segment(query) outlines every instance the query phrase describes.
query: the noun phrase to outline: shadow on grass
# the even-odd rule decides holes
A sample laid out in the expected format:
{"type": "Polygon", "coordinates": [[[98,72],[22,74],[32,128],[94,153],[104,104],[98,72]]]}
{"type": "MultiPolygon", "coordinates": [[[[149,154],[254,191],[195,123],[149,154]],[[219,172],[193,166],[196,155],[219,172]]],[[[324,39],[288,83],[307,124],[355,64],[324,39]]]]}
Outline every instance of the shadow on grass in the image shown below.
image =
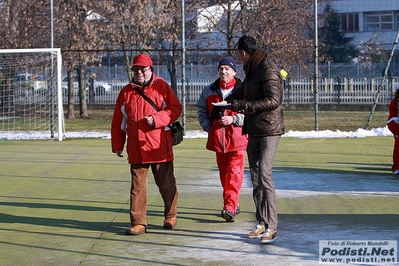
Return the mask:
{"type": "MultiPolygon", "coordinates": [[[[162,261],[145,251],[149,246],[153,250],[168,250],[171,258],[179,257],[178,253],[183,251],[187,254],[210,254],[228,254],[232,257],[246,255],[251,266],[251,256],[278,256],[283,261],[288,258],[294,258],[310,262],[317,262],[319,240],[392,240],[397,239],[399,234],[397,222],[399,219],[399,215],[393,214],[381,215],[365,214],[280,214],[279,238],[271,245],[260,245],[259,239],[247,239],[246,234],[231,227],[221,227],[219,222],[207,224],[207,229],[199,228],[188,221],[172,230],[166,230],[159,226],[149,225],[148,234],[137,236],[122,236],[121,223],[115,223],[109,226],[105,232],[115,233],[121,237],[101,237],[102,245],[119,246],[133,245],[135,249],[131,254],[120,255],[111,248],[110,253],[100,252],[95,249],[86,255],[112,259],[121,261],[158,263],[165,265],[192,265],[187,260],[174,263],[162,261]],[[140,251],[141,247],[144,251],[140,251]]],[[[39,234],[43,237],[55,236],[83,239],[95,242],[99,240],[99,236],[89,236],[66,231],[29,231],[29,225],[56,226],[77,229],[92,230],[96,227],[107,227],[108,223],[77,222],[76,220],[70,220],[47,218],[35,218],[23,221],[17,216],[8,215],[8,221],[18,221],[27,225],[26,229],[11,230],[25,234],[39,234]]],[[[85,254],[84,252],[36,245],[34,249],[41,249],[66,252],[68,253],[85,254]]],[[[0,241],[1,243],[13,246],[32,247],[23,243],[12,243],[0,241]]],[[[193,219],[185,216],[192,216],[190,212],[183,213],[180,218],[198,221],[201,219],[193,219]]],[[[0,215],[1,221],[7,216],[0,215]]]]}

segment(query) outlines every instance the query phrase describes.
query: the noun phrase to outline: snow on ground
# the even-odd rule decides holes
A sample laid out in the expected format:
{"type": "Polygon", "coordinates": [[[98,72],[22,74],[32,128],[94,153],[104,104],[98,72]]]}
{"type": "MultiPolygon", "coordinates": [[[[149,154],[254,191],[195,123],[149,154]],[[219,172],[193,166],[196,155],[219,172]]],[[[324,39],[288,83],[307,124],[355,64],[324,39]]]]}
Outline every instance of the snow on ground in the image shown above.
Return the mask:
{"type": "MultiPolygon", "coordinates": [[[[326,130],[322,131],[294,131],[290,130],[283,135],[283,137],[304,138],[360,138],[378,136],[393,136],[387,127],[382,128],[373,128],[369,130],[361,129],[357,129],[356,131],[352,131],[346,132],[337,130],[337,131],[326,130]]],[[[50,132],[4,132],[0,131],[0,140],[32,140],[49,139],[50,132]]],[[[83,132],[64,132],[64,138],[68,139],[79,138],[97,138],[110,139],[110,132],[89,132],[85,131],[83,132]]],[[[195,130],[193,131],[186,131],[184,138],[207,138],[207,133],[203,131],[195,130]]],[[[56,132],[54,138],[58,138],[57,134],[56,132]]]]}

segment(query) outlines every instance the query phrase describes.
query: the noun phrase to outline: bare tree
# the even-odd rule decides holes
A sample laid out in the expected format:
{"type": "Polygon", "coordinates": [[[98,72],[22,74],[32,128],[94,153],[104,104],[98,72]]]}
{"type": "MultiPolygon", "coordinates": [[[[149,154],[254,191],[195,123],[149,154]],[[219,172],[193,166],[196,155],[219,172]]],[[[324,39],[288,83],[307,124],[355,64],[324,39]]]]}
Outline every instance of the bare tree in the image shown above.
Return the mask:
{"type": "Polygon", "coordinates": [[[248,16],[248,1],[242,0],[238,1],[228,0],[216,0],[211,7],[206,2],[197,10],[200,20],[206,20],[207,31],[211,32],[215,32],[225,37],[223,38],[218,38],[211,44],[216,47],[225,47],[227,43],[227,52],[229,56],[233,56],[235,51],[234,47],[238,37],[247,33],[249,27],[256,18],[257,13],[251,14],[256,16],[254,17],[248,16]]]}
{"type": "Polygon", "coordinates": [[[176,93],[177,91],[177,66],[180,61],[181,63],[181,53],[178,52],[181,45],[181,5],[178,4],[178,1],[168,1],[166,8],[172,12],[164,13],[163,21],[158,33],[157,38],[158,47],[160,47],[158,54],[162,61],[167,67],[170,77],[171,82],[171,86],[176,93]]]}
{"type": "Polygon", "coordinates": [[[382,49],[383,45],[383,41],[379,40],[377,36],[372,36],[370,39],[362,41],[360,45],[360,53],[358,59],[360,63],[370,64],[374,64],[383,62],[383,61],[387,60],[388,56],[388,54],[382,49]]]}
{"type": "Polygon", "coordinates": [[[171,84],[172,88],[176,91],[177,85],[177,66],[181,61],[181,6],[179,1],[157,0],[148,0],[138,1],[133,4],[128,0],[117,0],[103,6],[104,14],[111,22],[108,34],[107,33],[108,45],[116,49],[121,49],[125,60],[125,66],[131,80],[132,74],[130,70],[133,57],[139,53],[148,53],[154,58],[159,58],[166,66],[170,76],[171,84]],[[152,51],[157,51],[157,53],[150,53],[152,51]]]}
{"type": "Polygon", "coordinates": [[[133,58],[137,53],[148,53],[149,51],[154,49],[154,43],[158,30],[159,26],[163,21],[164,6],[163,1],[157,0],[145,0],[141,1],[121,0],[116,0],[112,1],[104,1],[104,5],[98,9],[105,18],[110,21],[109,25],[103,35],[106,39],[106,45],[114,49],[119,49],[122,51],[125,62],[126,71],[129,75],[129,81],[132,77],[132,74],[130,70],[133,58]]]}
{"type": "MultiPolygon", "coordinates": [[[[130,79],[132,78],[130,70],[132,59],[137,53],[148,53],[153,57],[157,57],[168,67],[172,88],[177,89],[178,67],[182,60],[181,10],[181,2],[173,0],[100,0],[96,1],[86,0],[54,0],[54,17],[55,47],[60,47],[63,52],[63,61],[69,71],[68,76],[73,80],[76,76],[80,77],[79,93],[80,97],[80,117],[88,116],[85,95],[86,83],[84,70],[88,63],[99,59],[102,55],[101,51],[111,51],[124,58],[125,66],[130,79]],[[100,51],[90,54],[85,51],[100,51]]],[[[227,49],[227,54],[233,56],[235,52],[235,43],[241,35],[249,34],[256,38],[268,51],[275,60],[289,70],[289,65],[302,63],[311,58],[312,42],[313,0],[294,1],[290,0],[253,1],[243,0],[214,0],[212,1],[187,1],[185,16],[190,19],[186,22],[186,43],[202,49],[201,45],[210,49],[227,49]],[[209,26],[204,34],[197,31],[197,15],[207,19],[209,26]],[[205,42],[204,38],[211,36],[218,36],[210,42],[205,42]]],[[[0,19],[4,26],[0,30],[5,38],[0,39],[0,46],[4,48],[15,47],[25,48],[30,47],[49,47],[49,4],[47,0],[12,1],[6,0],[1,8],[4,14],[0,19]]],[[[69,86],[68,118],[74,118],[73,86],[69,86]]]]}
{"type": "Polygon", "coordinates": [[[0,40],[0,47],[4,49],[17,48],[37,48],[50,47],[49,28],[50,22],[49,13],[50,15],[48,1],[39,0],[23,1],[4,0],[1,4],[0,9],[1,13],[0,20],[2,27],[0,28],[0,32],[2,37],[0,40]]]}
{"type": "MultiPolygon", "coordinates": [[[[227,45],[228,55],[234,55],[235,51],[234,46],[238,38],[243,35],[251,35],[269,52],[276,62],[288,69],[291,64],[304,62],[306,57],[311,57],[312,45],[312,41],[310,33],[312,25],[313,17],[312,0],[293,1],[289,0],[255,1],[239,0],[240,1],[224,0],[216,0],[214,6],[206,5],[198,11],[199,15],[206,19],[210,26],[208,30],[216,32],[225,37],[222,41],[227,45]]],[[[216,45],[224,46],[223,44],[212,43],[216,45]]]]}
{"type": "Polygon", "coordinates": [[[314,16],[312,7],[314,0],[293,1],[289,0],[274,0],[272,1],[264,1],[258,8],[249,10],[250,13],[256,12],[256,19],[252,24],[248,32],[254,36],[264,47],[277,63],[289,70],[291,65],[296,64],[300,64],[312,57],[313,45],[312,47],[313,40],[310,35],[314,16]]]}
{"type": "Polygon", "coordinates": [[[59,0],[58,5],[56,7],[57,18],[56,29],[56,45],[64,50],[63,54],[63,58],[68,70],[68,112],[67,116],[70,120],[75,118],[74,109],[74,96],[73,80],[77,77],[79,88],[78,87],[80,117],[84,118],[88,117],[87,103],[86,98],[86,89],[87,85],[85,69],[86,64],[95,59],[96,55],[92,53],[83,53],[83,51],[103,49],[104,40],[101,33],[103,27],[100,27],[103,23],[101,19],[88,19],[92,14],[94,6],[94,2],[87,0],[59,0]]]}

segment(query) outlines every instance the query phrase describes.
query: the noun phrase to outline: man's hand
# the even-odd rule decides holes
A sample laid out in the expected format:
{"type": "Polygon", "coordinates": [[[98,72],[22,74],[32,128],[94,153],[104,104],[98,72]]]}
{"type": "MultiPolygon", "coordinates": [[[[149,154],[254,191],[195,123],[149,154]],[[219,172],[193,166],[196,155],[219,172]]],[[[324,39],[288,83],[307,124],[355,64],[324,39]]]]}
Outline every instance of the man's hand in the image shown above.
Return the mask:
{"type": "Polygon", "coordinates": [[[226,102],[229,104],[231,104],[223,108],[229,109],[233,111],[238,111],[245,110],[245,105],[246,101],[244,100],[231,100],[226,102]]]}
{"type": "Polygon", "coordinates": [[[111,152],[116,153],[117,156],[119,157],[123,157],[122,152],[124,151],[120,150],[115,150],[111,152]]]}
{"type": "Polygon", "coordinates": [[[224,116],[222,117],[218,120],[220,124],[225,126],[230,125],[232,124],[234,120],[233,116],[224,116]]]}
{"type": "Polygon", "coordinates": [[[154,128],[155,124],[154,120],[152,116],[145,116],[144,118],[146,119],[147,123],[149,126],[153,126],[154,128]]]}

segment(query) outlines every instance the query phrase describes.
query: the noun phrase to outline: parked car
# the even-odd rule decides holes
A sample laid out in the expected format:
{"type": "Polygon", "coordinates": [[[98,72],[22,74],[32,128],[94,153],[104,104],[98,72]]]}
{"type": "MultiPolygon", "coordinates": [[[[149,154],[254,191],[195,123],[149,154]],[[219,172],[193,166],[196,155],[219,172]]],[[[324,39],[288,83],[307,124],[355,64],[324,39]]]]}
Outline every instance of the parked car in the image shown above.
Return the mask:
{"type": "Polygon", "coordinates": [[[13,81],[14,94],[18,96],[21,96],[32,95],[35,93],[41,92],[45,92],[47,89],[47,81],[45,77],[40,75],[35,75],[27,73],[22,73],[14,76],[13,81]]]}
{"type": "MultiPolygon", "coordinates": [[[[112,85],[106,81],[101,81],[95,80],[94,83],[95,94],[98,95],[103,95],[112,91],[112,85]]],[[[66,76],[62,78],[62,88],[64,92],[66,92],[68,87],[68,77],[66,76]]],[[[78,78],[76,77],[74,77],[73,82],[74,92],[77,93],[79,84],[78,83],[78,78]]],[[[89,89],[89,83],[88,79],[85,79],[85,86],[87,92],[89,89]]]]}

